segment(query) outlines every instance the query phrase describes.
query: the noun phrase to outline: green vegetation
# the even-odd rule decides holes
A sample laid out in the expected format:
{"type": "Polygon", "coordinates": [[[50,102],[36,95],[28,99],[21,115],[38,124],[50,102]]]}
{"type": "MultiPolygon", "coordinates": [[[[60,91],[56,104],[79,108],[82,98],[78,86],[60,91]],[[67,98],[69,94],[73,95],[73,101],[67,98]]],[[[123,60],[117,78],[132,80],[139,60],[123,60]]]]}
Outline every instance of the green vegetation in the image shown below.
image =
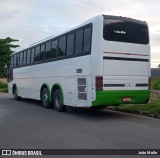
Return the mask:
{"type": "Polygon", "coordinates": [[[8,87],[7,83],[1,82],[0,80],[0,92],[4,92],[7,93],[8,91],[8,87]]]}
{"type": "Polygon", "coordinates": [[[120,105],[120,106],[115,108],[115,110],[118,110],[131,113],[140,114],[150,116],[156,117],[160,117],[160,99],[158,100],[156,100],[147,104],[143,104],[127,105],[120,105]]]}
{"type": "Polygon", "coordinates": [[[128,104],[124,105],[121,105],[117,107],[115,107],[115,110],[126,112],[137,114],[149,116],[153,117],[160,118],[160,91],[158,90],[153,90],[151,93],[151,97],[149,103],[147,104],[140,104],[126,105],[128,104]]]}
{"type": "Polygon", "coordinates": [[[16,48],[20,46],[18,45],[10,44],[13,42],[19,41],[18,40],[10,38],[10,37],[5,38],[7,39],[0,39],[0,78],[5,77],[6,77],[4,71],[4,67],[7,63],[8,65],[10,55],[14,52],[10,49],[12,48],[16,48]]]}
{"type": "Polygon", "coordinates": [[[113,108],[116,110],[126,112],[137,114],[149,116],[153,117],[160,118],[160,77],[156,77],[158,78],[152,79],[151,84],[151,95],[150,100],[148,104],[136,104],[130,105],[124,104],[126,105],[121,105],[117,107],[113,108]]]}
{"type": "Polygon", "coordinates": [[[151,81],[151,89],[154,90],[160,90],[160,77],[158,77],[154,79],[151,81]]]}

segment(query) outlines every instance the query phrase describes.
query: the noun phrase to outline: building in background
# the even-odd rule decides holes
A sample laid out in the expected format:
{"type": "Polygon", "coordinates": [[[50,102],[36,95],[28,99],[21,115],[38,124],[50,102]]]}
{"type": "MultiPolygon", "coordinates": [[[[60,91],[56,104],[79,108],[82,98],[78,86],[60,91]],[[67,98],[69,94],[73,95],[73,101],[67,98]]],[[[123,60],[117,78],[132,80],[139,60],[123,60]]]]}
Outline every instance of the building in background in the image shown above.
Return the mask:
{"type": "Polygon", "coordinates": [[[160,77],[160,68],[151,68],[151,78],[153,78],[160,77]]]}

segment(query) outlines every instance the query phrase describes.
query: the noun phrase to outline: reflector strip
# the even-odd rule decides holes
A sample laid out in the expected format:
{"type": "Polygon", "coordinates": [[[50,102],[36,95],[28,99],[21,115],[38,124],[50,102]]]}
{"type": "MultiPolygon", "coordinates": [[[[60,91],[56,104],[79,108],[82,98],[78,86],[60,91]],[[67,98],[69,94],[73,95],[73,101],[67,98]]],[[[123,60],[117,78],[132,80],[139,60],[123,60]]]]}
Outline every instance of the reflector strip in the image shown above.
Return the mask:
{"type": "Polygon", "coordinates": [[[105,57],[107,56],[103,57],[103,59],[114,60],[119,60],[132,61],[136,61],[149,62],[149,59],[133,58],[129,58],[119,57],[105,57]]]}
{"type": "Polygon", "coordinates": [[[103,52],[105,53],[112,54],[116,54],[129,55],[142,56],[150,56],[148,55],[140,54],[128,53],[124,53],[112,52],[103,52]]]}

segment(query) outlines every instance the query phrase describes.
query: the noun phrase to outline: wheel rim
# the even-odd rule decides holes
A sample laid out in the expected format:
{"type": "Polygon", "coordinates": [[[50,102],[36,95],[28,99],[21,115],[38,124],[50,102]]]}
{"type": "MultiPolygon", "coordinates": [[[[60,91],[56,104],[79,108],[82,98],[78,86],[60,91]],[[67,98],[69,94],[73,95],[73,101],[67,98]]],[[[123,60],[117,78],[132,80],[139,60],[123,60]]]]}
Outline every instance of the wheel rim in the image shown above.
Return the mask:
{"type": "Polygon", "coordinates": [[[43,105],[48,105],[48,91],[45,91],[42,96],[43,105]]]}
{"type": "Polygon", "coordinates": [[[60,94],[58,94],[55,99],[56,106],[59,107],[61,106],[61,98],[60,94]]]}

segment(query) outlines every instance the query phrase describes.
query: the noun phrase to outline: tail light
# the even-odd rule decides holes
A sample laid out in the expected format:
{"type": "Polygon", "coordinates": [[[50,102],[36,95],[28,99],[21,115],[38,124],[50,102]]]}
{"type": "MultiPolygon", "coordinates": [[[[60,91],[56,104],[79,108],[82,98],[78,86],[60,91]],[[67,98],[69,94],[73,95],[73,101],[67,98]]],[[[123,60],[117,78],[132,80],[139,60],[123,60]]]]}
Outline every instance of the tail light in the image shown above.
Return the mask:
{"type": "Polygon", "coordinates": [[[151,90],[151,77],[149,77],[148,80],[148,89],[151,90]]]}
{"type": "Polygon", "coordinates": [[[98,91],[102,91],[103,89],[103,77],[97,76],[96,79],[96,90],[98,91]]]}

